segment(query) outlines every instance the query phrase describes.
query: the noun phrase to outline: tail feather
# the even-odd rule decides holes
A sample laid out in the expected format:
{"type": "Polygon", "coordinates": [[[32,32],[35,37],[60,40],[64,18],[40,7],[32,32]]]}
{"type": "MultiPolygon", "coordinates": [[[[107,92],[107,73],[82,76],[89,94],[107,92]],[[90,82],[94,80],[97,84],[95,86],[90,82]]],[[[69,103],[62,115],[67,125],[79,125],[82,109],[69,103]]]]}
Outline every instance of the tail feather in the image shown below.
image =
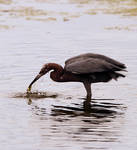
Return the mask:
{"type": "Polygon", "coordinates": [[[126,76],[120,73],[115,72],[114,71],[111,75],[112,78],[117,81],[117,79],[120,77],[124,77],[122,78],[126,77],[126,76]]]}

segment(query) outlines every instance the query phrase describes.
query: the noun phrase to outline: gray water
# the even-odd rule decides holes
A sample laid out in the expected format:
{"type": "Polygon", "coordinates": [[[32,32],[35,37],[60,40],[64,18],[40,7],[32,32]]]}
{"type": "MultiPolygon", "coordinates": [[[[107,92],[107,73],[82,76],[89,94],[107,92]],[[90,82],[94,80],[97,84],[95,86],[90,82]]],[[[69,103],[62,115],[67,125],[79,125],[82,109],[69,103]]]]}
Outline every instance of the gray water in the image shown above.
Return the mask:
{"type": "Polygon", "coordinates": [[[136,150],[137,136],[136,128],[137,124],[137,98],[137,68],[137,43],[136,16],[128,16],[124,17],[119,14],[107,14],[99,11],[92,14],[85,13],[91,6],[96,8],[101,7],[97,2],[97,6],[87,2],[86,4],[81,1],[77,4],[76,1],[62,1],[18,0],[12,1],[0,1],[0,68],[1,72],[0,77],[0,149],[9,150],[82,150],[132,150],[136,150]],[[126,64],[128,72],[125,72],[126,78],[121,78],[118,82],[114,81],[104,84],[105,83],[92,84],[93,97],[92,104],[92,112],[84,111],[83,104],[86,93],[82,83],[55,83],[49,78],[49,74],[43,77],[33,85],[32,91],[37,92],[46,93],[46,97],[38,97],[26,98],[25,95],[27,87],[39,71],[42,65],[49,62],[54,62],[63,65],[65,60],[76,55],[87,52],[98,53],[106,55],[116,59],[126,64]]]}

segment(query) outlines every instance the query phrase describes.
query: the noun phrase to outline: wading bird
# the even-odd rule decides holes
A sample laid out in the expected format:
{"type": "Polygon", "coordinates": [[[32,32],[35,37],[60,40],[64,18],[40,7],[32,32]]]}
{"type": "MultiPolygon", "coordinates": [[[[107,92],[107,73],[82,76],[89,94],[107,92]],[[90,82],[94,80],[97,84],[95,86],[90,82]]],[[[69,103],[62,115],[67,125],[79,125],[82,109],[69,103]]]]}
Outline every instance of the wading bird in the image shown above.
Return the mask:
{"type": "Polygon", "coordinates": [[[82,54],[71,58],[65,61],[65,64],[64,69],[61,65],[54,63],[48,63],[44,65],[41,69],[39,73],[34,79],[29,86],[27,90],[27,92],[30,92],[31,90],[32,84],[37,81],[40,77],[44,75],[48,72],[52,70],[51,74],[50,72],[50,77],[53,81],[60,82],[81,82],[83,83],[87,93],[87,100],[89,100],[90,101],[92,96],[91,89],[91,84],[94,83],[103,82],[107,82],[113,79],[117,80],[120,77],[124,77],[126,76],[122,74],[117,71],[127,71],[125,70],[126,66],[124,64],[117,61],[113,59],[103,55],[91,53],[85,53],[87,54],[82,54]]]}

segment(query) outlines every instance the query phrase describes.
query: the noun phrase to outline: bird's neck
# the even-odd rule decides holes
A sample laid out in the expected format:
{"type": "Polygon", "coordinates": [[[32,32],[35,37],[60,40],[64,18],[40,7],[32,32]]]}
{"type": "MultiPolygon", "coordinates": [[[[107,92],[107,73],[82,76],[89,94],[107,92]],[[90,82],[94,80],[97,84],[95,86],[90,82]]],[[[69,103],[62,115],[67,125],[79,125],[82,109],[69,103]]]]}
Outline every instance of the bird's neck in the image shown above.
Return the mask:
{"type": "Polygon", "coordinates": [[[50,74],[51,79],[55,81],[60,82],[62,74],[63,74],[64,70],[62,66],[58,64],[54,63],[49,63],[49,65],[51,69],[52,70],[53,70],[50,74]]]}

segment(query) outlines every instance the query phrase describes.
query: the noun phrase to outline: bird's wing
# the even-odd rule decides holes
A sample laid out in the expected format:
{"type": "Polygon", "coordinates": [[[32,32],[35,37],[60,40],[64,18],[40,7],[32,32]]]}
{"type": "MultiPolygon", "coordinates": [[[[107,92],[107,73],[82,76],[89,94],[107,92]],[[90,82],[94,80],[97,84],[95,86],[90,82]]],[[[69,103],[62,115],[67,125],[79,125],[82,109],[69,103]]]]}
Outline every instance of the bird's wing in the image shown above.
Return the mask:
{"type": "Polygon", "coordinates": [[[65,65],[67,65],[75,62],[82,61],[86,59],[87,59],[91,58],[89,59],[95,58],[101,60],[103,60],[109,63],[119,67],[122,68],[126,68],[126,66],[122,63],[113,59],[106,56],[100,54],[90,53],[85,53],[87,54],[82,54],[71,58],[65,61],[65,65]]]}
{"type": "Polygon", "coordinates": [[[77,61],[70,63],[66,64],[64,68],[66,71],[71,72],[77,74],[86,74],[98,72],[113,71],[119,71],[123,70],[119,67],[108,62],[107,61],[94,58],[90,58],[88,59],[82,60],[75,62],[77,61]]]}

